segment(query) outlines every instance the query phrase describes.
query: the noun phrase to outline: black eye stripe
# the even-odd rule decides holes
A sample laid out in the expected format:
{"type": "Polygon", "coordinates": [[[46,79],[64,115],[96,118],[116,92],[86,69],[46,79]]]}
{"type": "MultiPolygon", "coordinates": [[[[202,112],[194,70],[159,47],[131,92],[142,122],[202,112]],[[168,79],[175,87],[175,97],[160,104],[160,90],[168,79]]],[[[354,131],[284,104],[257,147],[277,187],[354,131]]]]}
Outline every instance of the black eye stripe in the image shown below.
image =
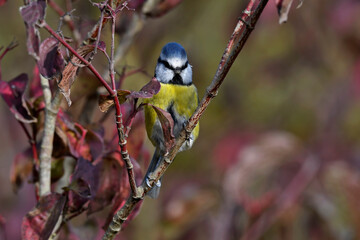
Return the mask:
{"type": "Polygon", "coordinates": [[[186,63],[180,68],[175,68],[168,63],[168,61],[160,59],[159,57],[158,59],[158,63],[162,63],[166,68],[173,70],[173,71],[178,69],[183,70],[187,68],[188,66],[188,61],[186,61],[186,63]]]}

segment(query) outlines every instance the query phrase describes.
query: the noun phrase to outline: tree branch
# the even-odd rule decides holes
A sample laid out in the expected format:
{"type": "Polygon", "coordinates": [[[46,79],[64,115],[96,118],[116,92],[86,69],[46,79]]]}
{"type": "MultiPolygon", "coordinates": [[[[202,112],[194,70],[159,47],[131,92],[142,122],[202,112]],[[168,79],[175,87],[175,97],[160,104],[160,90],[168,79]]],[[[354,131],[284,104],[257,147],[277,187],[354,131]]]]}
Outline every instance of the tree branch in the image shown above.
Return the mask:
{"type": "Polygon", "coordinates": [[[56,118],[60,103],[61,95],[57,89],[57,91],[53,100],[51,100],[52,96],[49,83],[49,80],[41,76],[41,85],[43,90],[43,94],[45,103],[45,114],[44,131],[41,145],[40,156],[40,168],[39,191],[39,196],[42,197],[46,195],[51,192],[51,160],[53,148],[53,142],[55,127],[56,118]]]}
{"type": "MultiPolygon", "coordinates": [[[[215,97],[219,88],[226,76],[233,63],[243,47],[254,27],[268,1],[269,0],[260,0],[252,14],[251,11],[255,4],[255,0],[251,0],[238,22],[231,36],[214,77],[198,107],[190,119],[178,138],[175,145],[172,147],[167,155],[162,157],[163,161],[159,165],[154,172],[155,179],[151,179],[150,182],[151,188],[144,183],[143,185],[139,187],[142,191],[142,198],[161,177],[172,162],[181,146],[185,141],[188,132],[190,132],[194,129],[202,115],[211,101],[211,99],[215,97]]],[[[122,225],[141,198],[135,198],[131,195],[121,209],[115,213],[113,219],[105,233],[102,239],[105,240],[112,240],[121,229],[122,225]]]]}

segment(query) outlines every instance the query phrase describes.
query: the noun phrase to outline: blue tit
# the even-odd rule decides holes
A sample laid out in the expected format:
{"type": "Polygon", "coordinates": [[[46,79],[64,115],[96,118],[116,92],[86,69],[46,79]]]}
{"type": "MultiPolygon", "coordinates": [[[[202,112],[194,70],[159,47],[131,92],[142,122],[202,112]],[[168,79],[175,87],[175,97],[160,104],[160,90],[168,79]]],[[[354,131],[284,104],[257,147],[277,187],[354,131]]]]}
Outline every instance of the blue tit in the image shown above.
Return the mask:
{"type": "MultiPolygon", "coordinates": [[[[161,85],[160,91],[150,99],[146,99],[143,101],[165,110],[170,113],[174,121],[173,135],[177,138],[188,120],[197,108],[199,102],[197,90],[195,86],[192,82],[192,67],[188,62],[186,51],[179,43],[171,42],[164,46],[158,59],[155,71],[155,76],[161,85]]],[[[160,162],[160,156],[166,154],[165,142],[161,125],[157,115],[151,106],[146,106],[144,110],[145,112],[145,119],[147,134],[150,140],[155,147],[155,151],[147,172],[145,176],[145,181],[149,182],[149,174],[153,172],[160,162]]],[[[191,148],[199,133],[199,124],[198,124],[181,147],[179,151],[183,151],[191,148]]],[[[157,197],[159,193],[161,184],[160,179],[147,195],[153,198],[157,197]]]]}

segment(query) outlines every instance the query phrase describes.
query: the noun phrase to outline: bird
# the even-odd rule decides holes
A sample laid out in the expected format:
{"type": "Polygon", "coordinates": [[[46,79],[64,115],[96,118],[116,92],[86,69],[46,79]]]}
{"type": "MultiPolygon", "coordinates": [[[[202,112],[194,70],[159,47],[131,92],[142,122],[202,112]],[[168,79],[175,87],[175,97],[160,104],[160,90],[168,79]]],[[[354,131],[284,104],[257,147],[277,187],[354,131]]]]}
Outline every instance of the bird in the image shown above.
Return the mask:
{"type": "MultiPolygon", "coordinates": [[[[161,87],[159,92],[151,98],[143,100],[146,103],[151,104],[168,112],[174,120],[173,135],[177,138],[189,119],[197,108],[199,101],[197,90],[192,81],[192,66],[189,64],[186,51],[179,43],[171,42],[165,45],[162,49],[156,65],[154,77],[160,82],[161,87]]],[[[155,147],[154,155],[150,163],[144,179],[149,187],[150,174],[156,169],[160,162],[160,157],[166,154],[167,152],[161,124],[155,111],[151,106],[146,105],[144,111],[146,129],[148,137],[155,147]]],[[[179,150],[179,152],[190,149],[199,134],[199,123],[189,135],[179,150]]],[[[150,198],[157,198],[159,194],[161,185],[161,178],[147,194],[150,198]]]]}

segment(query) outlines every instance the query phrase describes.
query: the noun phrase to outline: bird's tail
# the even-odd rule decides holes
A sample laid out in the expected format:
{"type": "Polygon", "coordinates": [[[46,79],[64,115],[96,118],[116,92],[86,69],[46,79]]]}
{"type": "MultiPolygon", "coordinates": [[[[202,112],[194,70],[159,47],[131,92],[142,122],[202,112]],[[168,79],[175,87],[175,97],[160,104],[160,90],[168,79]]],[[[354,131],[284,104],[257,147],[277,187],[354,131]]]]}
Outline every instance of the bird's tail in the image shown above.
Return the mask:
{"type": "MultiPolygon", "coordinates": [[[[161,158],[160,152],[157,148],[154,153],[153,157],[150,163],[147,171],[144,178],[144,181],[147,182],[149,178],[149,176],[156,168],[159,165],[160,161],[160,156],[161,158]]],[[[147,196],[151,197],[152,198],[157,198],[159,194],[161,185],[161,179],[163,178],[160,178],[160,179],[148,193],[147,191],[147,196]]]]}

